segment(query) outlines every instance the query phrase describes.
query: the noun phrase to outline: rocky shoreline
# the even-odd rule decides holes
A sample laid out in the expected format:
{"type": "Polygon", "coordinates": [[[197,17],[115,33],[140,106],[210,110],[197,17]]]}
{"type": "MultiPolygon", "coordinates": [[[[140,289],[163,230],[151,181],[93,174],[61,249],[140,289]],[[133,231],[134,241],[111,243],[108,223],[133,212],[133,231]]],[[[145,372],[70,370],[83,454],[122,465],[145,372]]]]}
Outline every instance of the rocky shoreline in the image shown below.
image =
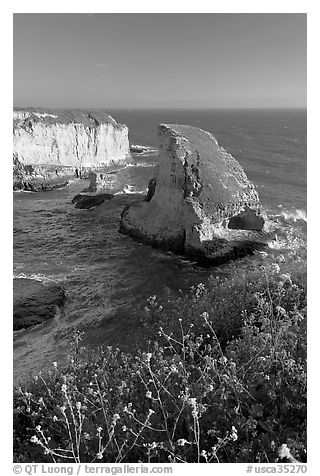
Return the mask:
{"type": "MultiPolygon", "coordinates": [[[[147,245],[183,255],[202,264],[216,265],[251,254],[264,247],[270,237],[265,230],[266,216],[263,211],[257,191],[236,159],[226,152],[209,132],[190,126],[160,124],[158,130],[160,150],[157,176],[150,179],[147,195],[125,207],[121,214],[119,232],[147,245]]],[[[98,154],[91,156],[91,165],[74,167],[80,162],[81,154],[77,153],[77,162],[66,165],[60,160],[59,166],[53,163],[31,164],[28,158],[14,151],[14,189],[35,191],[52,190],[68,184],[69,180],[80,178],[90,179],[90,186],[76,195],[72,200],[75,208],[88,210],[114,198],[114,192],[117,181],[117,172],[131,160],[128,154],[129,144],[126,138],[126,150],[118,162],[113,158],[105,166],[94,159],[98,154]]],[[[33,280],[20,280],[13,282],[16,296],[14,306],[14,330],[28,327],[54,317],[58,307],[63,305],[65,297],[63,289],[58,286],[49,287],[33,280]]],[[[57,125],[55,118],[44,116],[48,124],[44,124],[42,118],[35,119],[33,114],[27,113],[16,119],[19,132],[34,134],[34,121],[47,129],[50,137],[52,124],[57,125]],[[26,129],[25,121],[31,121],[30,130],[26,129]]],[[[137,154],[146,152],[140,145],[135,149],[131,147],[131,151],[137,154]]],[[[78,149],[80,136],[76,136],[76,143],[72,143],[72,150],[78,149]]],[[[60,127],[71,126],[60,119],[60,127]]],[[[94,127],[100,127],[100,123],[94,123],[94,127]]],[[[117,127],[113,119],[112,126],[117,127]]],[[[33,134],[33,141],[38,137],[33,134]]]]}

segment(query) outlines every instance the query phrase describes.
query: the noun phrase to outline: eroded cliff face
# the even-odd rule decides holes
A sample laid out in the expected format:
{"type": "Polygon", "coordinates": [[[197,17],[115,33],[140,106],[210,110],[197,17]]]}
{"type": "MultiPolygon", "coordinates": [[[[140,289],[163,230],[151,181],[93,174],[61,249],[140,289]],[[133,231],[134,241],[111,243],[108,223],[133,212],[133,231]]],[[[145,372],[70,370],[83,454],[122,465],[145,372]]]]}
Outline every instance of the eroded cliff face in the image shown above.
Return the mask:
{"type": "Polygon", "coordinates": [[[14,173],[19,170],[20,176],[24,166],[31,166],[35,173],[27,175],[26,179],[55,177],[61,175],[74,175],[75,169],[108,169],[125,165],[131,161],[127,126],[118,123],[110,116],[102,111],[87,112],[79,111],[59,111],[15,110],[14,114],[13,135],[14,173]]]}
{"type": "Polygon", "coordinates": [[[122,212],[120,231],[146,243],[189,255],[197,258],[218,261],[236,257],[251,251],[256,246],[260,246],[263,241],[262,231],[264,224],[258,195],[253,185],[248,179],[239,163],[221,147],[210,133],[194,127],[178,125],[160,125],[158,131],[160,151],[158,175],[151,185],[153,189],[149,195],[148,201],[135,203],[122,212]]]}

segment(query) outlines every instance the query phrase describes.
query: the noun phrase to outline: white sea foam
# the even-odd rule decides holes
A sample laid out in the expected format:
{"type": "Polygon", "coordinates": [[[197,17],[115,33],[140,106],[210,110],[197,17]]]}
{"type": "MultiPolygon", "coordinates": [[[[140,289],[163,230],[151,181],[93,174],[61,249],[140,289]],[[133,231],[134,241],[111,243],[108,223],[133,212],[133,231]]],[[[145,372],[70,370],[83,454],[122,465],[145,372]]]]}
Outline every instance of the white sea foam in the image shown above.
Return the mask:
{"type": "Polygon", "coordinates": [[[269,216],[269,217],[277,219],[282,218],[283,218],[287,221],[291,221],[296,222],[300,220],[306,222],[307,224],[307,214],[306,210],[302,209],[293,209],[295,208],[287,209],[283,208],[282,205],[279,205],[279,209],[280,209],[278,213],[274,213],[274,211],[269,210],[266,210],[269,216]]]}
{"type": "Polygon", "coordinates": [[[287,210],[282,210],[280,214],[281,216],[287,220],[291,220],[295,222],[299,220],[301,220],[307,223],[307,215],[305,210],[301,209],[296,209],[294,210],[289,211],[287,210]]]}
{"type": "Polygon", "coordinates": [[[148,189],[141,190],[137,190],[134,186],[127,184],[126,184],[122,191],[116,193],[115,195],[126,194],[146,194],[148,189]]]}
{"type": "Polygon", "coordinates": [[[160,151],[156,148],[150,146],[138,145],[139,144],[134,145],[132,144],[130,148],[131,149],[131,153],[135,155],[136,156],[142,156],[157,155],[159,152],[160,151]],[[137,150],[134,149],[136,148],[137,150]]]}
{"type": "Polygon", "coordinates": [[[51,276],[47,276],[40,273],[31,273],[33,274],[26,273],[28,274],[21,272],[23,273],[14,273],[13,275],[13,279],[28,279],[38,281],[44,283],[54,283],[64,281],[66,281],[66,276],[61,276],[57,275],[51,276]]]}
{"type": "Polygon", "coordinates": [[[38,193],[34,191],[23,190],[15,190],[12,192],[17,193],[38,193]]]}
{"type": "Polygon", "coordinates": [[[129,164],[124,167],[126,168],[133,167],[137,167],[141,168],[140,167],[144,168],[145,167],[154,167],[157,165],[154,163],[145,163],[137,162],[139,163],[129,164]]]}

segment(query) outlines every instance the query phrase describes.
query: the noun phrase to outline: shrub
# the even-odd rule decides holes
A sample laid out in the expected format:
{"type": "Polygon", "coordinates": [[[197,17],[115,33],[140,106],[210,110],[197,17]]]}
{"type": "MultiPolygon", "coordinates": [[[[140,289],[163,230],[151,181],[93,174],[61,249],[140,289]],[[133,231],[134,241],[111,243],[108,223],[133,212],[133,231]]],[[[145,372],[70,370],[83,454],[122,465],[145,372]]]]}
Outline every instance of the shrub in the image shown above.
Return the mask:
{"type": "Polygon", "coordinates": [[[139,352],[134,356],[109,347],[104,347],[95,352],[81,347],[81,334],[75,334],[69,365],[61,368],[55,363],[52,370],[36,376],[14,393],[14,459],[20,462],[154,462],[276,462],[284,457],[292,461],[306,461],[306,304],[304,279],[269,273],[257,282],[235,282],[228,287],[214,290],[199,286],[191,291],[188,299],[169,302],[167,309],[157,303],[156,297],[150,299],[145,315],[159,318],[168,328],[160,327],[157,338],[151,342],[148,352],[139,352]],[[223,322],[228,323],[228,330],[223,329],[223,322]],[[235,326],[231,321],[238,318],[235,326]]]}

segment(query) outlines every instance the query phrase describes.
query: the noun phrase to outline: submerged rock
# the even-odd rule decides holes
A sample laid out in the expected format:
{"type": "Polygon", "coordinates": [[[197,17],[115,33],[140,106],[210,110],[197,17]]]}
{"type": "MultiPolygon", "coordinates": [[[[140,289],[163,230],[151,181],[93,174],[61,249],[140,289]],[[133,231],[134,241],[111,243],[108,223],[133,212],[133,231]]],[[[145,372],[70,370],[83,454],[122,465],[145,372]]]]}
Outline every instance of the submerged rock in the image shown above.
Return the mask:
{"type": "Polygon", "coordinates": [[[84,194],[78,194],[72,199],[72,203],[76,204],[75,205],[75,208],[80,209],[89,209],[97,206],[102,204],[105,200],[109,200],[115,197],[111,194],[98,194],[94,195],[84,194]]]}
{"type": "Polygon", "coordinates": [[[164,125],[159,126],[158,133],[160,145],[159,167],[157,177],[150,181],[147,199],[127,207],[123,211],[121,217],[120,232],[148,244],[188,255],[199,260],[209,260],[215,262],[221,262],[250,253],[256,248],[264,245],[263,220],[261,206],[257,192],[238,162],[218,144],[216,140],[210,133],[195,127],[180,125],[164,125]]]}
{"type": "Polygon", "coordinates": [[[38,281],[22,278],[24,279],[14,279],[13,284],[13,330],[17,330],[30,327],[30,326],[44,322],[56,316],[58,308],[64,304],[65,298],[65,293],[62,287],[57,285],[46,286],[38,281]]]}

